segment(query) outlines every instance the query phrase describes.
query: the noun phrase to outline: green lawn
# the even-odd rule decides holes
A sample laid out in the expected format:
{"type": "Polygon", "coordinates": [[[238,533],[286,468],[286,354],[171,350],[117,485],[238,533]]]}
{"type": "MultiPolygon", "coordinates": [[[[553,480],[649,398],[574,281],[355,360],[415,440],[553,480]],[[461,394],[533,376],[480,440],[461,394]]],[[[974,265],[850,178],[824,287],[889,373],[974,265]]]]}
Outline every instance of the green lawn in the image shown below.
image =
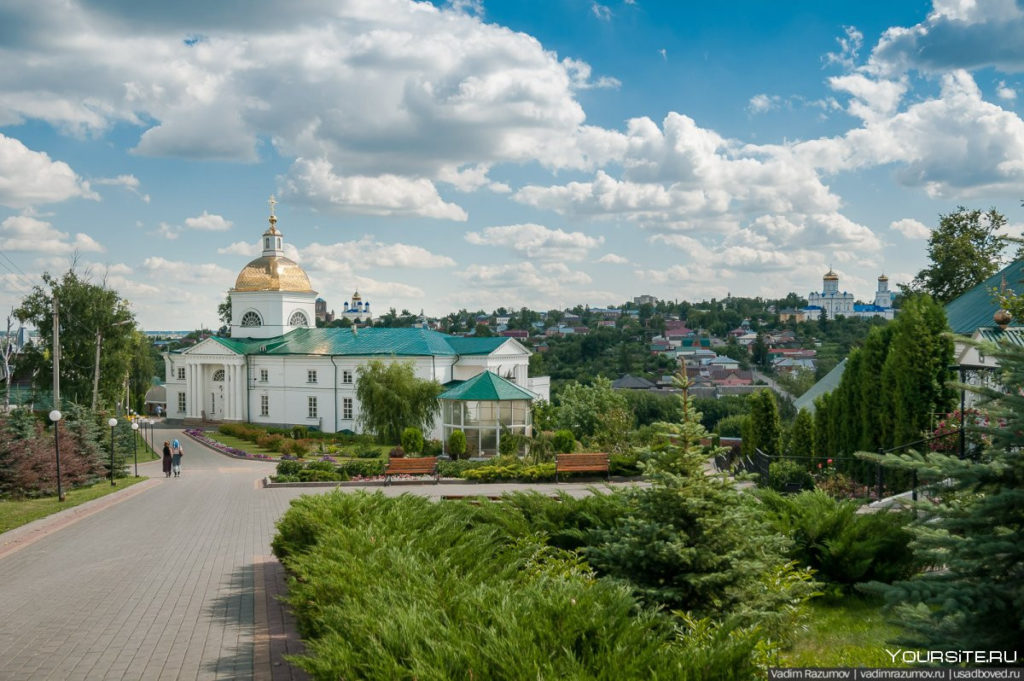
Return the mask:
{"type": "Polygon", "coordinates": [[[887,622],[883,615],[881,601],[856,595],[843,598],[817,598],[809,603],[809,615],[797,632],[793,645],[780,656],[780,666],[793,667],[899,667],[907,665],[895,663],[885,651],[887,647],[893,651],[898,647],[890,642],[899,632],[899,628],[887,622]]]}
{"type": "Polygon", "coordinates": [[[19,527],[33,521],[125,488],[147,479],[146,477],[117,478],[117,486],[111,486],[108,481],[99,482],[90,486],[77,488],[67,491],[65,503],[59,502],[55,496],[21,501],[0,500],[0,533],[19,527]]]}

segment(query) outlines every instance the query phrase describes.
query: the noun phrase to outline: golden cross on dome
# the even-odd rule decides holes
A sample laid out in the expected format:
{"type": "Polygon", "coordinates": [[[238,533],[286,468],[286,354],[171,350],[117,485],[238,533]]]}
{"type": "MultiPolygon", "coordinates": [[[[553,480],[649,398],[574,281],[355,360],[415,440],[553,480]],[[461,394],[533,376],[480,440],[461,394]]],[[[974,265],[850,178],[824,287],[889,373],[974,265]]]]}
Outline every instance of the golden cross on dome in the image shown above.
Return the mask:
{"type": "Polygon", "coordinates": [[[271,195],[268,202],[270,206],[270,213],[271,217],[275,217],[274,208],[277,202],[274,197],[275,196],[271,195]]]}

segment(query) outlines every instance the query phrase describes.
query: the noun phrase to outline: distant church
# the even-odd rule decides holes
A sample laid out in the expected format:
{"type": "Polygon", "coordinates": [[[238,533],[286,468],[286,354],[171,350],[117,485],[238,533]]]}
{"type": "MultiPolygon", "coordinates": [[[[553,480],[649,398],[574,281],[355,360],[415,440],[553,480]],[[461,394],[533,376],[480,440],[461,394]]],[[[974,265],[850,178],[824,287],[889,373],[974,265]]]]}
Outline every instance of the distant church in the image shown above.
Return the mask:
{"type": "Polygon", "coordinates": [[[854,294],[845,291],[839,292],[839,276],[831,268],[823,277],[822,292],[811,292],[808,296],[808,305],[802,311],[806,320],[817,320],[823,315],[828,319],[834,319],[839,316],[868,318],[877,316],[892,320],[896,312],[892,307],[892,294],[888,287],[889,279],[884,273],[878,277],[878,285],[873,304],[854,304],[854,294]]]}
{"type": "MultiPolygon", "coordinates": [[[[469,454],[494,454],[503,431],[531,435],[530,403],[537,399],[549,400],[549,377],[528,377],[530,351],[513,338],[454,337],[424,328],[315,328],[317,294],[301,266],[284,256],[283,235],[278,229],[271,198],[270,227],[262,234],[262,255],[242,268],[230,293],[231,306],[230,338],[211,337],[185,350],[165,353],[167,417],[185,422],[236,421],[275,426],[302,425],[327,432],[360,431],[360,405],[356,392],[358,369],[373,359],[411,361],[418,378],[438,381],[447,389],[440,395],[442,413],[428,437],[446,440],[455,428],[466,433],[469,454]]],[[[370,317],[370,307],[355,294],[343,313],[367,321],[370,317]]]]}

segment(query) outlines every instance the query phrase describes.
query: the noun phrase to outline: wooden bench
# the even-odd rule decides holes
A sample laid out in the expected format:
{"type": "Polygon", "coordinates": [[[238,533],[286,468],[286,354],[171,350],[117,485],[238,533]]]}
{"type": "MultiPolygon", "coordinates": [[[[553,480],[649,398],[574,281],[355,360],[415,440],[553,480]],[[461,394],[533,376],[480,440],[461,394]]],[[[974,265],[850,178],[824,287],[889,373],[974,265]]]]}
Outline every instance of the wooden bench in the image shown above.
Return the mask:
{"type": "Polygon", "coordinates": [[[610,481],[609,462],[609,455],[605,453],[580,453],[578,454],[560,454],[556,456],[555,480],[558,484],[558,473],[563,472],[605,472],[606,479],[610,481]]]}
{"type": "Polygon", "coordinates": [[[433,475],[435,484],[439,482],[439,477],[437,465],[437,457],[416,457],[412,458],[391,458],[388,462],[385,472],[385,484],[391,485],[391,476],[396,475],[433,475]]]}

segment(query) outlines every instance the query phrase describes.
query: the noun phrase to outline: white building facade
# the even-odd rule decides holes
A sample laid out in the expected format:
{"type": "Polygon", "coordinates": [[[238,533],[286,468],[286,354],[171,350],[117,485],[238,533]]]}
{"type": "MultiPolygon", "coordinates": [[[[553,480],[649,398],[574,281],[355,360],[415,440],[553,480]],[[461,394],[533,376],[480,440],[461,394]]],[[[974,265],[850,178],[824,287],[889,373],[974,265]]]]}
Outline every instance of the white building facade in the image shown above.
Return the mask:
{"type": "MultiPolygon", "coordinates": [[[[529,350],[513,338],[459,338],[423,328],[313,328],[315,294],[303,269],[283,255],[281,233],[276,230],[276,218],[271,214],[271,226],[263,236],[264,254],[244,267],[229,294],[233,308],[229,338],[211,337],[184,351],[165,353],[167,418],[184,422],[230,421],[279,426],[305,425],[327,432],[359,431],[360,405],[355,391],[359,368],[374,360],[411,362],[416,377],[448,385],[490,371],[530,392],[538,399],[549,399],[549,377],[528,377],[529,350]]],[[[440,418],[434,430],[428,437],[441,437],[440,418]]]]}

